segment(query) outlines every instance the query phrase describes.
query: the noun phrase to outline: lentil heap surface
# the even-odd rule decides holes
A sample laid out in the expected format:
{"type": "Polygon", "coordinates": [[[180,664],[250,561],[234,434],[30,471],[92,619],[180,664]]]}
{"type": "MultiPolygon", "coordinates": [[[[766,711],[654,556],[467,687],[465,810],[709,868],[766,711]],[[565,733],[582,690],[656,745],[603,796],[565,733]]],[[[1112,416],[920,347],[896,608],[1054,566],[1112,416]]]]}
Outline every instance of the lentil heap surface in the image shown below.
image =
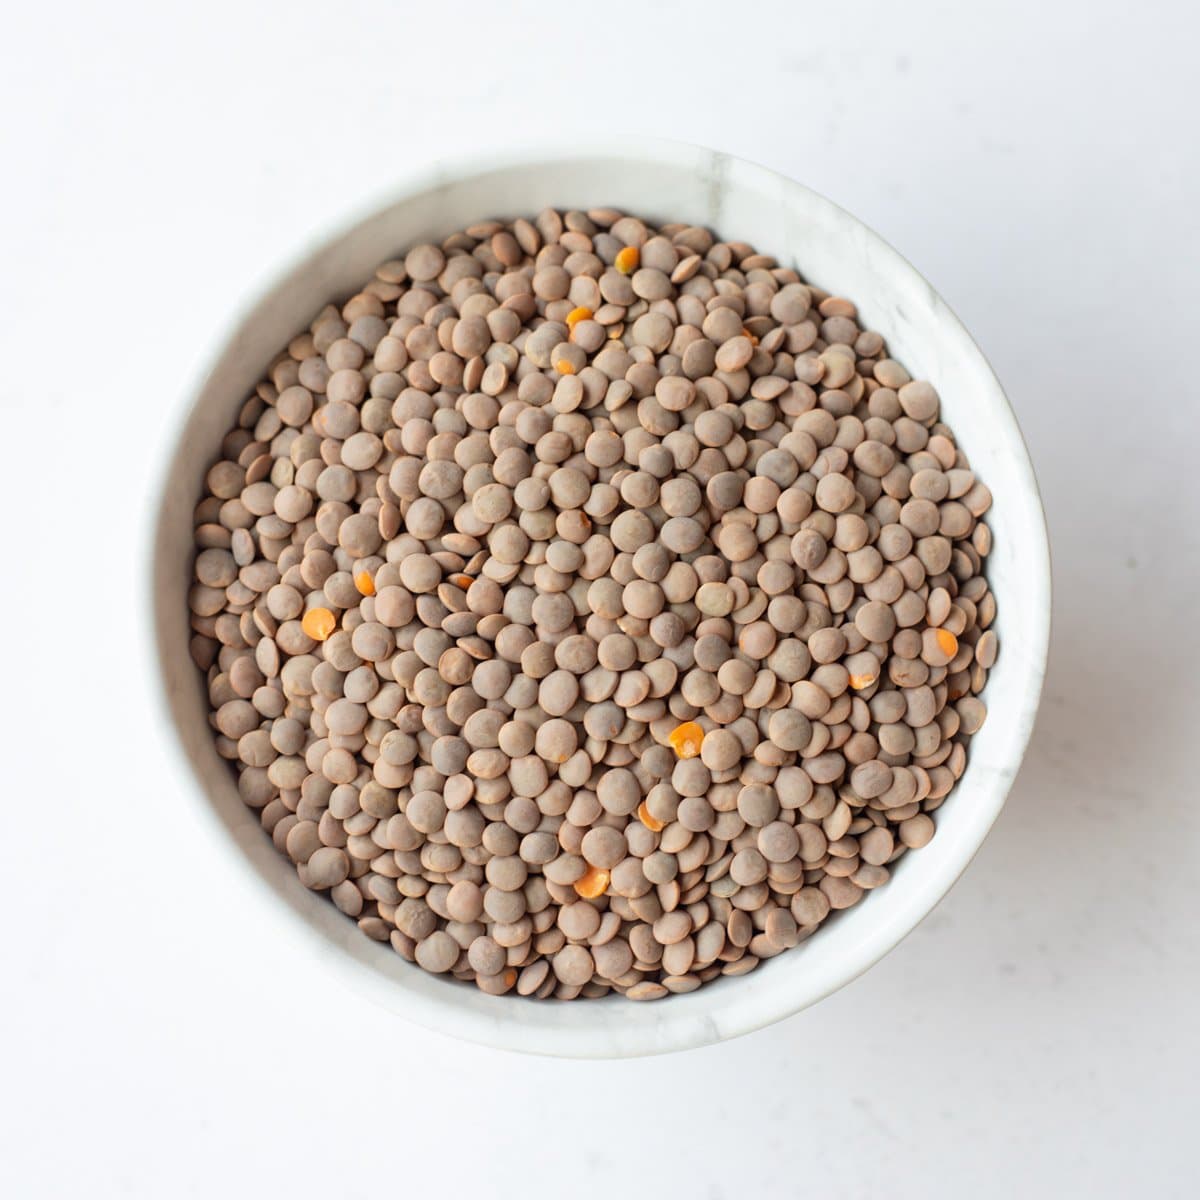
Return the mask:
{"type": "Polygon", "coordinates": [[[237,767],[240,793],[306,883],[407,959],[499,994],[651,999],[752,970],[888,879],[891,863],[935,834],[931,816],[964,770],[967,740],[986,716],[978,695],[996,655],[995,604],[984,577],[990,496],[940,419],[938,394],[887,357],[882,337],[858,326],[854,304],[813,287],[746,244],[601,209],[482,224],[386,263],[341,309],[330,305],[281,353],[225,438],[197,511],[192,654],[206,677],[218,750],[237,767]]]}

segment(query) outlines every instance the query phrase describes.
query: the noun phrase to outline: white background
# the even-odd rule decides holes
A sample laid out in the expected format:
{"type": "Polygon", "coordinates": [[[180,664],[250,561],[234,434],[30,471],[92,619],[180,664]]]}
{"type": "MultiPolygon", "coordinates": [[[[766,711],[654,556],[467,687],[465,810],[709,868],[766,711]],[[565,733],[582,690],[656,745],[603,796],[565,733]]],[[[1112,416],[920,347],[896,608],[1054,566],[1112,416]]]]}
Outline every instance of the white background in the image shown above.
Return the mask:
{"type": "Polygon", "coordinates": [[[0,824],[0,1192],[7,1196],[649,1196],[678,1198],[1186,1196],[1197,1194],[1200,781],[1198,651],[1200,173],[1195,21],[1190,3],[629,4],[107,3],[13,4],[0,35],[0,469],[3,808],[0,824]],[[458,1044],[401,1024],[288,956],[268,936],[275,918],[204,830],[163,765],[160,719],[145,691],[140,531],[157,462],[210,339],[233,307],[310,234],[451,142],[457,149],[626,129],[703,142],[792,174],[849,208],[910,257],[965,319],[1005,382],[1030,444],[1048,509],[1056,576],[1054,645],[1040,725],[1006,812],[966,878],[907,942],[864,978],[810,1012],[731,1044],[663,1059],[595,1064],[529,1060],[458,1044]]]}

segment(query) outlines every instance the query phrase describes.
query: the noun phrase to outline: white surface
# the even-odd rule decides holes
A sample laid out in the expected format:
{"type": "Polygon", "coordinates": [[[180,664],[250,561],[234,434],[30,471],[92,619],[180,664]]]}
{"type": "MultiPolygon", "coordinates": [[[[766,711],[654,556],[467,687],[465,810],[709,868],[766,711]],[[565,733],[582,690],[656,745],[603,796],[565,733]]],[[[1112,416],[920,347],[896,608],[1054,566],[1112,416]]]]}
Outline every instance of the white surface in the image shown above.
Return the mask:
{"type": "Polygon", "coordinates": [[[1195,153],[1195,18],[1186,4],[687,6],[677,11],[480,6],[451,20],[393,5],[232,5],[19,6],[1,39],[0,412],[4,421],[4,822],[0,845],[5,957],[0,1004],[0,1191],[17,1196],[290,1196],[651,1194],[663,1197],[1195,1195],[1198,832],[1196,582],[1199,572],[1195,373],[1200,166],[1195,153]],[[703,140],[797,176],[863,217],[931,279],[990,355],[1028,435],[1048,508],[1056,563],[1056,628],[1045,704],[1029,759],[994,833],[961,883],[905,944],[849,989],[785,1024],[717,1048],[634,1063],[578,1064],[519,1059],[413,1031],[272,945],[253,888],[230,871],[166,778],[142,681],[132,535],[177,392],[232,299],[318,225],[450,136],[463,144],[565,129],[612,130],[624,123],[703,140]]]}
{"type": "Polygon", "coordinates": [[[293,942],[297,956],[314,946],[324,970],[338,970],[383,1006],[426,1027],[498,1048],[602,1059],[689,1049],[755,1030],[817,1002],[865,970],[899,942],[941,899],[974,855],[1002,807],[1030,735],[1044,677],[1050,613],[1050,583],[1044,519],[1025,447],[995,376],[965,330],[920,274],[851,215],[796,182],[726,154],[666,141],[626,137],[622,142],[518,149],[503,155],[443,156],[383,201],[364,201],[367,213],[332,231],[316,253],[294,261],[214,349],[214,360],[164,471],[161,517],[156,515],[152,615],[161,656],[161,679],[187,759],[174,776],[190,796],[184,775],[192,769],[208,790],[200,802],[229,829],[224,851],[240,865],[248,859],[269,884],[263,896],[274,905],[281,894],[292,911],[270,934],[293,942]],[[306,890],[242,801],[228,767],[215,752],[207,723],[208,699],[189,656],[186,595],[194,552],[193,509],[216,446],[276,352],[332,296],[351,295],[376,264],[417,243],[446,237],[488,213],[537,213],[546,203],[585,208],[599,195],[620,209],[738,232],[813,282],[854,296],[863,324],[885,336],[890,354],[939,389],[945,418],[996,499],[988,516],[998,535],[987,565],[998,612],[995,628],[1005,649],[982,695],[990,711],[951,803],[939,810],[937,836],[930,847],[898,864],[891,881],[795,951],[767,962],[749,978],[722,979],[667,1004],[639,1004],[616,997],[594,1004],[534,1005],[514,994],[498,998],[430,977],[400,960],[390,948],[367,939],[322,898],[306,890]]]}

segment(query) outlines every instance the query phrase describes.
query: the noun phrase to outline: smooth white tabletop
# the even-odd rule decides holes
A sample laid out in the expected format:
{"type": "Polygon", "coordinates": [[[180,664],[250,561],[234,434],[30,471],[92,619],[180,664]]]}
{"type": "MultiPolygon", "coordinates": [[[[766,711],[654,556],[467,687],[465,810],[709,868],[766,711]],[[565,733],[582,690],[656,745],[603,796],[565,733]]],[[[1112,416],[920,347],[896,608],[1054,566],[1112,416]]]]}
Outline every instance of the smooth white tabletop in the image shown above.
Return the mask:
{"type": "Polygon", "coordinates": [[[0,1190],[6,1195],[305,1197],[651,1195],[667,1198],[1185,1196],[1197,1194],[1200,781],[1196,595],[1200,577],[1200,416],[1195,369],[1200,261],[1195,18],[1184,3],[740,5],[320,4],[87,5],[66,1],[10,13],[0,45],[0,416],[3,422],[3,823],[0,838],[4,963],[0,984],[0,1190]],[[909,257],[966,321],[1005,382],[1039,469],[1055,557],[1055,634],[1041,721],[1007,810],[964,880],[909,940],[857,983],[807,1013],[731,1044],[666,1058],[597,1064],[525,1059],[455,1043],[401,1024],[272,945],[261,901],[164,772],[159,717],[144,691],[140,540],[152,471],[204,349],[233,304],[318,228],[450,140],[458,147],[625,128],[707,143],[790,173],[851,209],[909,257]]]}

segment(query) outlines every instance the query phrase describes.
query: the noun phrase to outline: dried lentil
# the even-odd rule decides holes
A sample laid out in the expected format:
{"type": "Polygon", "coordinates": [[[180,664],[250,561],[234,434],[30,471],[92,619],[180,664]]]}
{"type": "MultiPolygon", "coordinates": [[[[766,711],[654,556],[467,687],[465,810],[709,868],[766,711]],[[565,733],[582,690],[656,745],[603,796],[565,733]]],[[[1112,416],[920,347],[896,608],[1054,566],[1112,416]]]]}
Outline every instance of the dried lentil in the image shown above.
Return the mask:
{"type": "Polygon", "coordinates": [[[987,717],[980,693],[999,650],[985,574],[990,497],[942,420],[938,392],[894,361],[847,300],[812,289],[772,259],[688,225],[654,227],[612,209],[481,224],[383,263],[364,290],[290,342],[224,442],[196,510],[192,653],[206,678],[218,751],[236,766],[240,793],[308,885],[422,969],[473,981],[488,994],[655,999],[755,968],[885,881],[893,858],[932,839],[935,811],[965,767],[967,741],[987,717]]]}

